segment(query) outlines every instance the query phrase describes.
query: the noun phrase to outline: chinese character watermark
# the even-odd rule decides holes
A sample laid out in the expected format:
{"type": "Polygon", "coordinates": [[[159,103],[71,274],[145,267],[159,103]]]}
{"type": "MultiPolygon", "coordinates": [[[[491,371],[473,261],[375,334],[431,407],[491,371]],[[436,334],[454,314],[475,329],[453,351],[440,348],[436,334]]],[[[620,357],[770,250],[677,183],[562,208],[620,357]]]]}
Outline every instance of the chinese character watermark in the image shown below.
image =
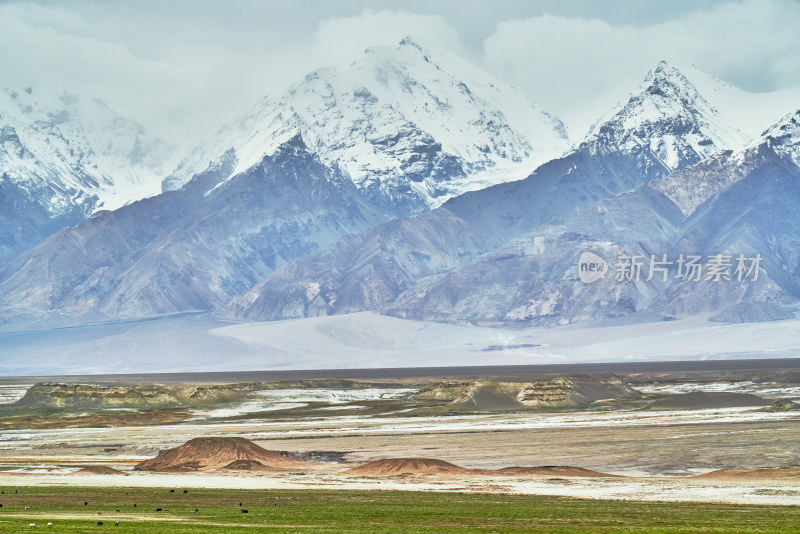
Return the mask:
{"type": "Polygon", "coordinates": [[[757,282],[763,269],[762,264],[763,259],[759,253],[752,256],[740,254],[734,258],[731,254],[720,253],[705,257],[694,254],[680,254],[675,258],[669,258],[667,254],[633,255],[622,254],[617,257],[615,265],[611,266],[600,256],[593,252],[586,251],[581,254],[578,264],[579,279],[586,283],[591,283],[606,277],[607,272],[614,270],[614,280],[618,282],[660,281],[666,282],[672,279],[688,282],[708,281],[712,282],[735,281],[740,283],[747,282],[757,282]]]}

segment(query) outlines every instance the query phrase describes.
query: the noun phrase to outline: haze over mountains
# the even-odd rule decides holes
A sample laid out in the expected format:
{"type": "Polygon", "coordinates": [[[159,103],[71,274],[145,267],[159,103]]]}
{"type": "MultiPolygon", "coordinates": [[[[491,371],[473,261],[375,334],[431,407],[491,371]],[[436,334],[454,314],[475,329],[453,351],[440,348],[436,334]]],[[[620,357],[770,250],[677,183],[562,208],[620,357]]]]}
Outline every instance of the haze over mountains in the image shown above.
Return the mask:
{"type": "MultiPolygon", "coordinates": [[[[3,112],[2,202],[15,207],[2,213],[11,227],[37,226],[39,238],[2,237],[8,256],[0,268],[0,322],[9,330],[144,318],[195,311],[211,311],[236,320],[290,319],[371,310],[403,318],[452,322],[568,324],[637,315],[654,319],[706,314],[731,322],[791,318],[800,304],[800,189],[800,90],[766,95],[746,93],[698,70],[659,63],[633,92],[570,148],[562,123],[508,85],[452,56],[431,54],[409,38],[393,49],[371,49],[349,68],[316,70],[281,94],[270,96],[194,150],[168,175],[154,171],[166,158],[159,142],[146,142],[140,131],[113,117],[98,127],[83,126],[68,142],[54,113],[26,122],[9,112],[3,112]],[[584,250],[593,250],[613,265],[619,256],[746,254],[763,256],[761,277],[755,282],[661,279],[617,281],[612,273],[592,285],[578,280],[577,259],[584,250]],[[26,128],[59,141],[34,142],[19,133],[26,128]],[[122,139],[101,147],[91,139],[122,139]],[[140,200],[157,189],[163,176],[163,193],[140,200]]],[[[68,124],[83,124],[76,113],[68,124]]]]}
{"type": "Polygon", "coordinates": [[[168,171],[173,148],[166,143],[148,136],[142,127],[119,116],[101,101],[64,93],[55,98],[39,93],[32,88],[13,90],[6,88],[0,94],[0,256],[26,248],[59,229],[83,221],[97,209],[115,209],[129,202],[157,193],[160,176],[168,171]]]}

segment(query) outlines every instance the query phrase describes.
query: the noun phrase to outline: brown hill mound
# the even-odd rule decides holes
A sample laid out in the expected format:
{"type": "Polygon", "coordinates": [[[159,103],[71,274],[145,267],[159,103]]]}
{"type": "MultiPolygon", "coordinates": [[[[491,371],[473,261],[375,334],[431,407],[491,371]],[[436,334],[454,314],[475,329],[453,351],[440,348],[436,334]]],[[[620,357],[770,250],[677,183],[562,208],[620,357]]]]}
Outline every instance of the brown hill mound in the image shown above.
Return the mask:
{"type": "Polygon", "coordinates": [[[195,438],[178,447],[161,452],[154,458],[141,462],[135,466],[135,470],[158,471],[203,471],[221,468],[240,460],[259,462],[262,466],[277,470],[291,470],[312,467],[318,464],[285,457],[273,451],[269,451],[244,438],[236,437],[206,437],[204,438],[195,438]]]}
{"type": "Polygon", "coordinates": [[[619,475],[608,474],[582,468],[566,466],[548,466],[526,467],[518,467],[514,466],[486,472],[503,475],[541,475],[563,477],[619,477],[619,475]]]}
{"type": "Polygon", "coordinates": [[[464,468],[442,460],[425,458],[395,458],[374,461],[369,463],[346,470],[341,474],[352,475],[376,475],[393,476],[407,474],[466,474],[474,471],[464,468]]]}
{"type": "Polygon", "coordinates": [[[695,476],[694,478],[723,479],[738,479],[765,480],[788,479],[800,479],[800,466],[789,466],[787,467],[759,468],[726,468],[695,476]]]}
{"type": "Polygon", "coordinates": [[[84,466],[71,474],[104,474],[108,475],[125,474],[124,472],[110,467],[104,466],[84,466]]]}

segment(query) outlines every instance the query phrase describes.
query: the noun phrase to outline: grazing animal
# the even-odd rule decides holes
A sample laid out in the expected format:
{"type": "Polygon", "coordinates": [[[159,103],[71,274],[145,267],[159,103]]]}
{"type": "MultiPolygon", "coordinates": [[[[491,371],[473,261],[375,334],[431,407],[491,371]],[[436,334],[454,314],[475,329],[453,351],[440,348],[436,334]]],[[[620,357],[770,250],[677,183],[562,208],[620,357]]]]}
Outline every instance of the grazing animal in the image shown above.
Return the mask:
{"type": "Polygon", "coordinates": [[[88,505],[88,501],[85,501],[84,504],[84,506],[87,506],[88,505]]]}
{"type": "Polygon", "coordinates": [[[241,513],[246,514],[250,512],[246,509],[243,509],[242,508],[241,513]]]}
{"type": "Polygon", "coordinates": [[[173,489],[172,489],[168,492],[173,493],[176,491],[173,489]]]}
{"type": "Polygon", "coordinates": [[[198,509],[196,508],[194,512],[196,515],[198,513],[198,509]]]}
{"type": "Polygon", "coordinates": [[[26,506],[25,509],[25,511],[30,511],[30,507],[26,506]]]}
{"type": "Polygon", "coordinates": [[[97,524],[98,526],[102,526],[103,524],[103,522],[102,521],[98,521],[97,524]]]}
{"type": "Polygon", "coordinates": [[[115,521],[115,526],[119,526],[120,524],[120,522],[119,521],[115,521]]]}
{"type": "Polygon", "coordinates": [[[48,522],[46,525],[46,527],[52,527],[53,525],[53,523],[52,522],[48,522]]]}
{"type": "Polygon", "coordinates": [[[30,522],[29,527],[36,527],[36,524],[35,523],[31,523],[30,522]]]}
{"type": "Polygon", "coordinates": [[[183,490],[183,493],[186,494],[188,493],[188,490],[183,490]]]}
{"type": "Polygon", "coordinates": [[[138,504],[134,503],[133,507],[137,507],[137,505],[138,504]]]}
{"type": "Polygon", "coordinates": [[[0,502],[0,508],[4,507],[3,506],[0,502]]]}
{"type": "Polygon", "coordinates": [[[162,511],[162,508],[157,508],[156,511],[158,512],[162,511]]]}

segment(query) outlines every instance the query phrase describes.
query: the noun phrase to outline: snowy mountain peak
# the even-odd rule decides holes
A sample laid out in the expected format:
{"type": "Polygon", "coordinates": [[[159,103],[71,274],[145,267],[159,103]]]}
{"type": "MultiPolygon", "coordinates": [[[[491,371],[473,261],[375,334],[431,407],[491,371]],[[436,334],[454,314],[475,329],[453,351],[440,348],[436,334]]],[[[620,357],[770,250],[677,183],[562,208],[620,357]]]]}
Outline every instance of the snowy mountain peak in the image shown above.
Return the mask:
{"type": "Polygon", "coordinates": [[[411,35],[407,35],[399,42],[399,46],[410,46],[416,48],[424,53],[425,51],[423,47],[418,43],[414,39],[411,35]]]}
{"type": "Polygon", "coordinates": [[[721,121],[718,110],[680,69],[662,60],[648,74],[643,82],[629,97],[593,126],[583,146],[588,146],[590,150],[603,152],[620,150],[625,153],[632,153],[644,150],[659,162],[666,173],[697,162],[720,150],[741,147],[750,139],[749,135],[721,121]]]}
{"type": "Polygon", "coordinates": [[[243,172],[277,149],[278,144],[299,132],[308,146],[328,166],[338,165],[367,197],[401,216],[433,207],[464,191],[527,176],[537,165],[561,154],[567,146],[563,125],[513,88],[445,51],[433,54],[409,37],[393,48],[370,48],[361,59],[342,69],[327,67],[316,70],[280,94],[263,99],[251,112],[227,127],[193,151],[163,183],[164,190],[177,189],[232,148],[238,161],[232,174],[243,172]]]}
{"type": "Polygon", "coordinates": [[[762,136],[771,147],[778,153],[790,159],[800,166],[800,110],[798,110],[788,115],[772,127],[765,131],[762,136]]]}
{"type": "Polygon", "coordinates": [[[663,102],[679,100],[684,104],[708,112],[716,112],[713,106],[699,93],[697,89],[679,69],[662,59],[654,69],[650,71],[642,86],[647,94],[665,97],[663,102]]]}

